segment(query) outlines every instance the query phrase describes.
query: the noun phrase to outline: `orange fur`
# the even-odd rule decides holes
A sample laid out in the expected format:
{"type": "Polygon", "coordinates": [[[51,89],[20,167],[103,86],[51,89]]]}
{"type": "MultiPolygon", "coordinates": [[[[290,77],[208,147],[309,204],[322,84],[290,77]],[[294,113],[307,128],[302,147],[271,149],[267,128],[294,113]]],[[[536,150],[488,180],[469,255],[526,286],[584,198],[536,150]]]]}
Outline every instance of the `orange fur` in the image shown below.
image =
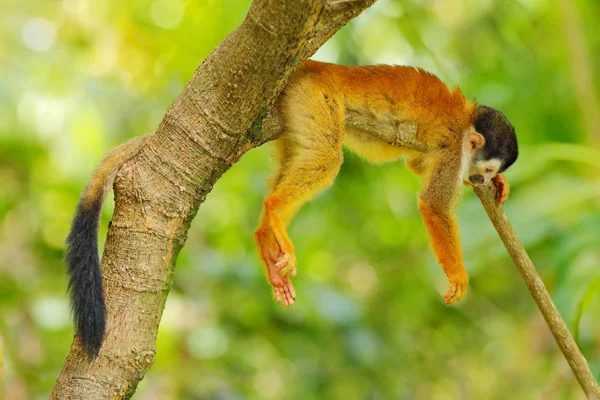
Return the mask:
{"type": "MultiPolygon", "coordinates": [[[[291,78],[277,105],[283,118],[284,132],[274,144],[277,168],[269,183],[269,190],[255,238],[277,301],[290,305],[295,301],[295,293],[289,277],[296,274],[296,259],[293,245],[286,232],[286,227],[293,216],[304,203],[333,182],[343,161],[342,144],[371,162],[388,162],[405,155],[410,169],[424,178],[419,200],[419,205],[433,249],[449,280],[450,287],[445,297],[447,304],[459,300],[465,292],[468,279],[463,263],[456,220],[453,211],[462,186],[462,174],[466,155],[470,154],[465,143],[467,133],[474,132],[472,120],[476,104],[466,99],[458,88],[451,90],[432,74],[411,67],[373,66],[353,67],[309,61],[303,63],[291,78]],[[415,124],[417,139],[427,147],[426,153],[394,146],[366,132],[346,125],[349,112],[371,120],[392,124],[397,128],[403,123],[415,124]]],[[[482,146],[481,137],[471,136],[471,147],[482,146]]]]}

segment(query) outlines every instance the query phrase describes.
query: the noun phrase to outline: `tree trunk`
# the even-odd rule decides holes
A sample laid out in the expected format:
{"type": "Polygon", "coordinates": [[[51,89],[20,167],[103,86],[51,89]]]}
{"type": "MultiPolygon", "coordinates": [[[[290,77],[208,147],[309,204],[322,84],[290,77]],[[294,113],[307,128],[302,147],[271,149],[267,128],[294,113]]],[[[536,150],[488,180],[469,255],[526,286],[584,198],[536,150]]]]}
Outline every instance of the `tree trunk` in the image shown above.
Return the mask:
{"type": "Polygon", "coordinates": [[[254,0],[245,21],[221,43],[203,63],[168,110],[148,145],[121,169],[115,183],[115,211],[109,230],[101,265],[107,310],[107,329],[104,343],[97,359],[88,362],[76,336],[51,396],[52,399],[126,399],[132,396],[139,382],[153,363],[158,326],[170,288],[176,257],[185,243],[189,226],[199,207],[219,177],[249,149],[278,136],[280,132],[271,118],[270,129],[262,129],[262,123],[288,79],[300,62],[312,54],[343,25],[372,4],[375,0],[321,0],[287,1],[254,0]]]}

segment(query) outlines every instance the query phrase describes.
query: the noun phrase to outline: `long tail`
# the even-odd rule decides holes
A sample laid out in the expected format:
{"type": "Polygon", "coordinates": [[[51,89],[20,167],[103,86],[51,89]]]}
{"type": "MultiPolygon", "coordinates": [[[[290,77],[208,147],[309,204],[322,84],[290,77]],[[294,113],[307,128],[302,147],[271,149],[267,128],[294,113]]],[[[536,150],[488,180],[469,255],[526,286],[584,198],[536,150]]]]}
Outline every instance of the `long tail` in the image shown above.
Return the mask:
{"type": "Polygon", "coordinates": [[[100,163],[94,172],[79,201],[71,229],[66,241],[67,248],[65,258],[68,265],[69,290],[76,329],[80,337],[87,356],[92,359],[98,355],[105,333],[105,305],[102,289],[102,283],[98,250],[98,227],[102,206],[115,180],[117,173],[123,164],[137,154],[147,141],[150,135],[144,135],[133,139],[113,149],[100,163]]]}

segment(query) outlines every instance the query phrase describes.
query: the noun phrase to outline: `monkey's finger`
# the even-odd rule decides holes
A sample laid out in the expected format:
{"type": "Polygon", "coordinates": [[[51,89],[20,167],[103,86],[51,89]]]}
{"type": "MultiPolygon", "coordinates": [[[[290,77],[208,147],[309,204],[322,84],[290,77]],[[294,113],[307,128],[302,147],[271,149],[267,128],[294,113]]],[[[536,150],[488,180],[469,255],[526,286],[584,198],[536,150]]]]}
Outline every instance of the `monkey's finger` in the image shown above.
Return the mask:
{"type": "Polygon", "coordinates": [[[449,288],[445,294],[444,297],[446,300],[450,298],[455,294],[456,290],[456,285],[455,283],[451,283],[449,288]]]}
{"type": "Polygon", "coordinates": [[[450,296],[452,297],[448,297],[445,301],[446,306],[447,305],[451,305],[455,303],[457,300],[455,296],[450,296]]]}
{"type": "Polygon", "coordinates": [[[292,294],[292,287],[291,282],[288,281],[283,288],[283,289],[285,293],[286,299],[288,303],[288,305],[292,305],[294,301],[294,298],[292,294]]]}
{"type": "Polygon", "coordinates": [[[294,267],[291,272],[291,273],[294,278],[297,274],[297,269],[298,268],[294,267]]]}
{"type": "Polygon", "coordinates": [[[503,175],[497,175],[492,181],[496,189],[497,198],[499,206],[503,205],[507,199],[510,191],[508,182],[503,175]]]}
{"type": "Polygon", "coordinates": [[[278,287],[273,287],[274,295],[275,293],[275,298],[277,302],[281,302],[282,295],[281,297],[281,295],[278,287]]]}
{"type": "Polygon", "coordinates": [[[295,292],[293,286],[290,281],[290,283],[288,287],[288,293],[290,297],[290,298],[292,305],[295,301],[295,292]]]}
{"type": "Polygon", "coordinates": [[[444,297],[445,299],[445,304],[449,305],[455,302],[455,298],[457,290],[457,284],[455,283],[451,283],[450,287],[444,297]]]}
{"type": "Polygon", "coordinates": [[[503,199],[499,194],[497,198],[498,206],[502,206],[504,201],[503,200],[503,199]]]}
{"type": "Polygon", "coordinates": [[[282,300],[283,303],[286,307],[290,305],[289,299],[289,295],[285,292],[285,286],[279,288],[280,292],[281,292],[282,300]]]}
{"type": "Polygon", "coordinates": [[[288,288],[287,287],[287,283],[285,284],[281,287],[282,293],[285,299],[289,298],[288,288]]]}
{"type": "Polygon", "coordinates": [[[502,205],[505,199],[505,197],[502,184],[497,184],[496,187],[496,194],[497,200],[499,205],[502,205]]]}
{"type": "Polygon", "coordinates": [[[451,283],[451,286],[445,296],[445,304],[449,305],[453,304],[459,301],[463,297],[466,292],[467,288],[467,282],[458,282],[456,283],[451,283]]]}
{"type": "Polygon", "coordinates": [[[503,191],[504,192],[500,193],[499,194],[498,202],[500,206],[504,204],[508,197],[506,193],[503,191]]]}

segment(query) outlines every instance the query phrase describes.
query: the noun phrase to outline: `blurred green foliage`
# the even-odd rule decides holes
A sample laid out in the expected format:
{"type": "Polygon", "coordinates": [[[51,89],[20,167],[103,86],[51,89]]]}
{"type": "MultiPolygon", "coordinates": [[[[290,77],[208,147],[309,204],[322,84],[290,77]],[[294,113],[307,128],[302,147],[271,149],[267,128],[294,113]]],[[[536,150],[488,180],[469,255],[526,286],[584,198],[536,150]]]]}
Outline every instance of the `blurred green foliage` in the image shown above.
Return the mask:
{"type": "MultiPolygon", "coordinates": [[[[584,398],[476,197],[468,189],[458,209],[466,263],[472,280],[468,296],[458,306],[444,307],[441,297],[448,284],[430,252],[415,200],[419,182],[401,163],[371,166],[348,153],[336,185],[302,209],[289,230],[298,252],[297,305],[287,310],[273,302],[252,242],[269,168],[268,146],[251,151],[221,179],[199,211],[177,263],[176,273],[159,332],[155,365],[137,389],[136,399],[578,399],[584,398]]],[[[46,398],[73,340],[63,262],[64,242],[77,199],[96,163],[109,149],[131,137],[154,130],[166,108],[204,58],[245,17],[250,1],[126,0],[10,1],[0,13],[0,323],[5,381],[8,399],[46,398]]],[[[448,85],[459,85],[468,96],[504,111],[517,128],[522,155],[507,175],[514,191],[505,208],[566,321],[577,324],[580,344],[597,377],[600,372],[600,300],[597,294],[600,259],[600,112],[597,101],[600,94],[600,3],[594,0],[563,1],[523,0],[382,0],[344,28],[315,55],[317,59],[350,64],[394,63],[420,66],[440,76],[448,85]]],[[[113,210],[109,203],[102,216],[102,242],[113,210]]]]}

